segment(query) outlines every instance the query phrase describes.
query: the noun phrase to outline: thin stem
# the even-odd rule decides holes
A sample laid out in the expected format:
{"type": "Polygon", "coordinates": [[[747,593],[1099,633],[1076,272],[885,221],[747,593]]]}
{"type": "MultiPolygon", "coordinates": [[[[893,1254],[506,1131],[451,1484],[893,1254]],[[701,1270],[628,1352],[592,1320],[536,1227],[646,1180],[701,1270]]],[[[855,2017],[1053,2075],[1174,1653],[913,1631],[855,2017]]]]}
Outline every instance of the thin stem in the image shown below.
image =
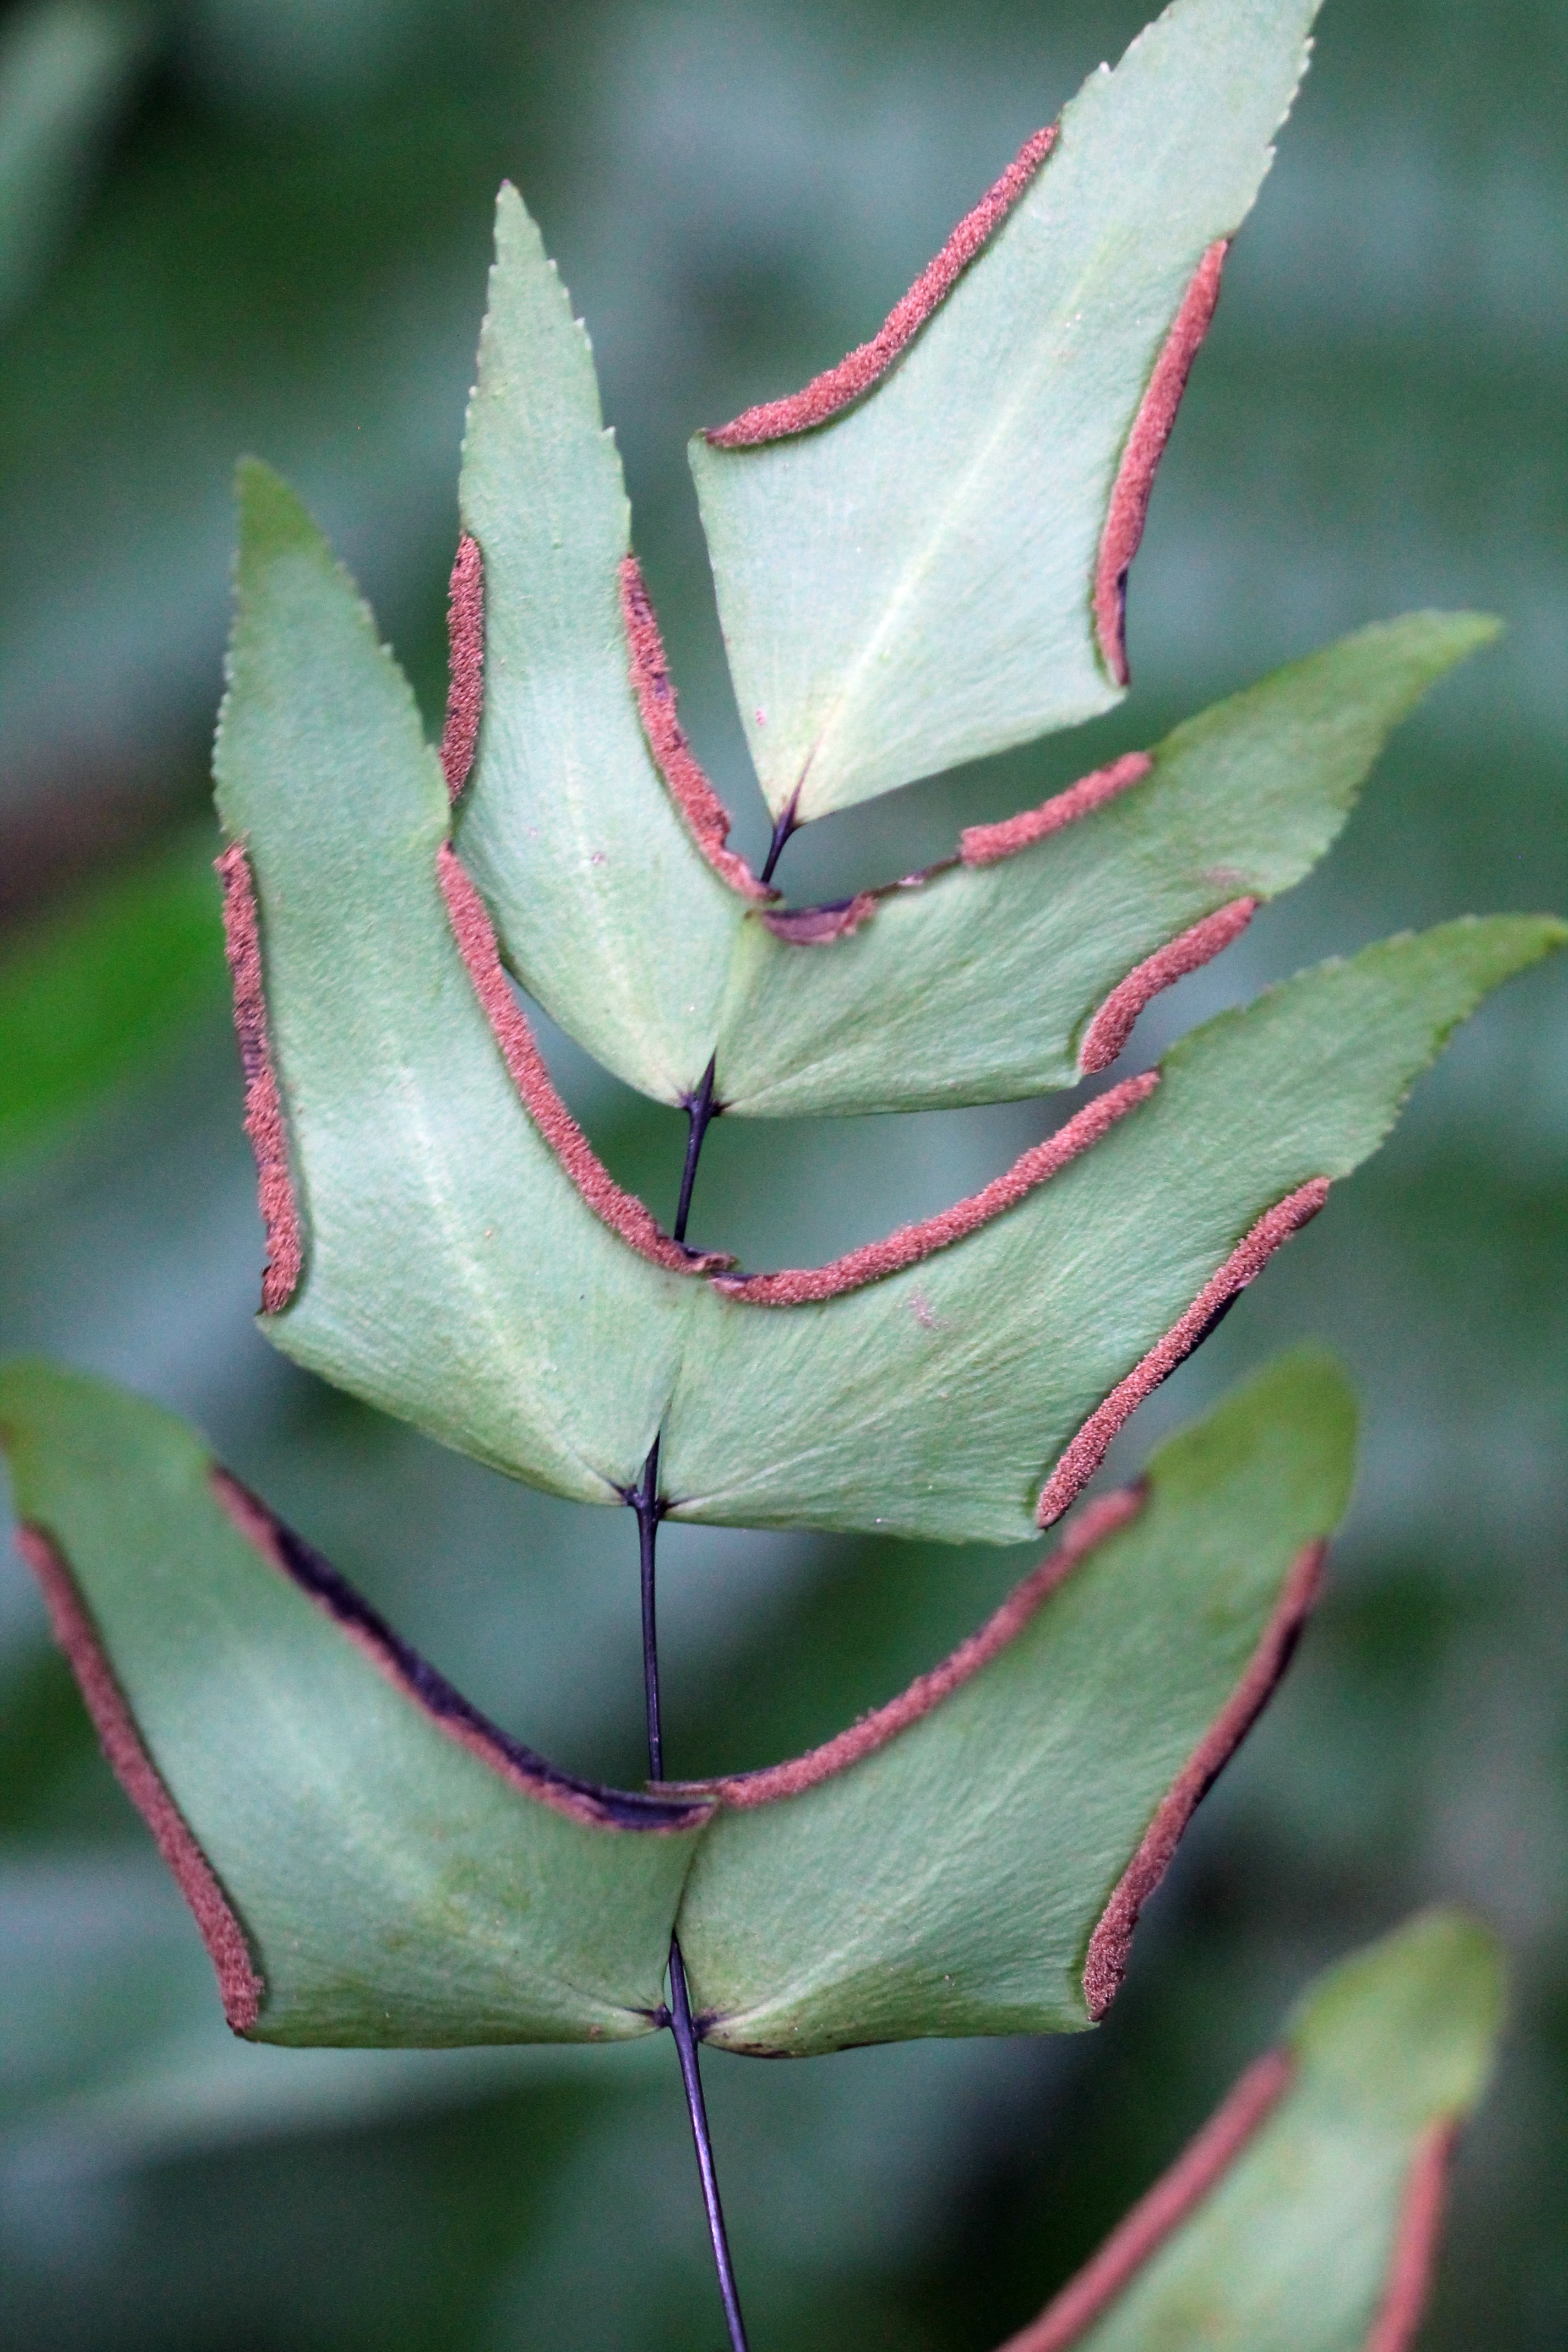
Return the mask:
{"type": "Polygon", "coordinates": [[[716,1062],[716,1053],[709,1061],[696,1095],[688,1102],[689,1135],[673,1234],[678,1244],[685,1241],[694,1181],[705,1136],[712,1118],[716,1115],[713,1096],[716,1062]]]}
{"type": "Polygon", "coordinates": [[[770,883],[783,849],[797,826],[795,809],[798,792],[784,807],[774,826],[768,852],[759,879],[764,885],[770,883]]]}
{"type": "Polygon", "coordinates": [[[668,1966],[672,2002],[671,2027],[677,2046],[689,2109],[721,2299],[732,2352],[747,2352],[747,2343],[727,2239],[699,2068],[698,2042],[691,2015],[683,1960],[678,1941],[672,1938],[668,1966]]]}
{"type": "MultiPolygon", "coordinates": [[[[698,2038],[691,2012],[682,1956],[677,1940],[672,1937],[668,1963],[671,2000],[668,2021],[676,2042],[731,2352],[748,2352],[725,2226],[699,2065],[698,2038]]],[[[639,1527],[644,1670],[649,1778],[656,1782],[663,1779],[656,1600],[656,1547],[662,1506],[658,1491],[659,1445],[657,1437],[645,1465],[641,1482],[630,1497],[639,1527]]]]}
{"type": "Polygon", "coordinates": [[[656,1541],[660,1509],[658,1496],[659,1441],[657,1435],[644,1466],[641,1484],[630,1497],[637,1517],[639,1534],[642,1634],[647,1751],[650,1780],[663,1779],[656,1604],[656,1541]]]}
{"type": "MultiPolygon", "coordinates": [[[[726,2232],[700,2072],[698,2037],[691,2013],[684,1964],[678,1941],[672,1937],[668,1962],[671,2003],[668,2021],[675,2039],[689,2111],[709,2228],[731,2352],[747,2352],[747,2344],[726,2232]]],[[[656,1782],[664,1779],[658,1646],[656,1564],[658,1528],[665,1507],[658,1488],[660,1442],[657,1435],[646,1459],[639,1485],[627,1496],[638,1522],[645,1701],[649,1778],[656,1782]]],[[[710,1058],[698,1091],[689,1103],[689,1129],[673,1238],[685,1239],[694,1181],[706,1131],[715,1113],[713,1096],[715,1059],[710,1058]]]]}

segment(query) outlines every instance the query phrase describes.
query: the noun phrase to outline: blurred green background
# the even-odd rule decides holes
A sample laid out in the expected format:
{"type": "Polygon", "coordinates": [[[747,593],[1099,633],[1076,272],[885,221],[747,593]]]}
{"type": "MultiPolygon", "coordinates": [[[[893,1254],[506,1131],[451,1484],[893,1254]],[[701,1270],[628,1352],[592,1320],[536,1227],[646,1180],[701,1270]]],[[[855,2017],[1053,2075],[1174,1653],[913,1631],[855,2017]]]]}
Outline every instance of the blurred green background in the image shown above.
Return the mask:
{"type": "MultiPolygon", "coordinates": [[[[499,1719],[570,1766],[636,1779],[640,1694],[631,1524],[513,1488],[308,1381],[253,1333],[260,1250],[206,866],[205,749],[220,684],[235,457],[253,449],[297,481],[356,571],[437,721],[458,456],[498,179],[521,185],[589,324],[689,727],[753,854],[765,832],[727,688],[682,445],[692,426],[795,385],[867,333],[1016,145],[1140,26],[1141,0],[1005,0],[826,8],[792,0],[202,0],[121,10],[74,1],[0,13],[0,1340],[121,1377],[200,1421],[223,1454],[499,1719]]],[[[1429,2345],[1554,2349],[1568,2339],[1568,1626],[1564,1607],[1568,986],[1549,970],[1494,1003],[1421,1089],[1399,1134],[1132,1426],[1113,1470],[1289,1338],[1323,1336],[1352,1364],[1365,1402],[1364,1467],[1331,1595],[1278,1704],[1205,1811],[1142,1931],[1127,1991],[1102,2032],[1070,2042],[917,2045],[773,2068],[710,2057],[710,2098],[753,2345],[981,2352],[1026,2321],[1200,2119],[1313,1967],[1436,1893],[1477,1904],[1510,1939],[1517,1994],[1504,2071],[1464,2150],[1429,2345]]],[[[1315,67],[1227,285],[1160,483],[1131,604],[1134,695],[1096,727],[825,823],[791,847],[784,875],[799,898],[885,878],[1326,636],[1416,603],[1483,605],[1510,630],[1406,728],[1325,868],[1143,1021],[1133,1055],[1299,962],[1467,908],[1568,906],[1564,408],[1568,16],[1551,0],[1329,0],[1315,67]]],[[[722,2338],[669,2047],[600,2053],[299,2053],[230,2042],[195,1931],[93,1744],[30,1587],[8,1554],[0,1571],[0,2306],[5,2343],[61,2352],[698,2352],[722,2338]]],[[[979,1620],[1030,1556],[671,1530],[662,1636],[673,1769],[764,1761],[889,1694],[979,1620]]],[[[692,1229],[763,1265],[826,1255],[977,1186],[1062,1113],[1037,1103],[980,1113],[715,1129],[692,1229]]],[[[616,1089],[547,1030],[561,1080],[616,1171],[671,1213],[682,1124],[616,1089]]]]}

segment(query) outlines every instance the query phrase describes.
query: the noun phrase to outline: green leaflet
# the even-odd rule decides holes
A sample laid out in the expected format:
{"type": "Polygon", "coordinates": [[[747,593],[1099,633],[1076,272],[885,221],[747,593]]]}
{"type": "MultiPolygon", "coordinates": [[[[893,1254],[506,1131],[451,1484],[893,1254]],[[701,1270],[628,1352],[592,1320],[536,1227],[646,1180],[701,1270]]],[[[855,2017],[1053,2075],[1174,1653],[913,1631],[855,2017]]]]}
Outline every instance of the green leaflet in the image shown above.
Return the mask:
{"type": "Polygon", "coordinates": [[[218,1962],[230,2022],[261,2041],[375,2045],[620,2038],[649,2032],[660,2000],[671,1916],[704,1807],[590,1790],[506,1743],[396,1644],[317,1559],[219,1477],[201,1444],[177,1421],[121,1391],[32,1363],[0,1371],[0,1433],[11,1462],[17,1513],[55,1557],[35,1558],[107,1748],[155,1829],[218,1962]],[[138,1780],[125,1726],[169,1794],[138,1780]]]}
{"type": "Polygon", "coordinates": [[[1427,2287],[1452,2134],[1483,2093],[1501,2019],[1504,1963],[1494,1937],[1463,1914],[1439,1910],[1426,1914],[1322,1977],[1297,2011],[1281,2050],[1255,2067],[1165,2179],[1037,2322],[1008,2341],[1009,2352],[1396,2352],[1412,2342],[1427,2287]]]}
{"type": "MultiPolygon", "coordinates": [[[[1077,1085],[1090,1017],[1131,972],[1198,922],[1241,898],[1268,899],[1300,880],[1333,840],[1390,730],[1436,678],[1497,631],[1480,615],[1418,614],[1364,630],[1292,666],[1182,725],[1152,753],[1152,771],[1047,835],[984,864],[957,861],[875,896],[850,933],[805,945],[779,935],[755,909],[744,917],[719,1035],[716,1093],[727,1110],[758,1117],[955,1107],[1077,1085]]],[[[990,855],[984,840],[965,837],[971,856],[990,855]]]]}
{"type": "MultiPolygon", "coordinates": [[[[704,1286],[664,1427],[660,1475],[675,1517],[742,1524],[861,1528],[953,1539],[1020,1540],[1034,1529],[1044,1475],[1102,1404],[1114,1423],[1118,1385],[1159,1373],[1151,1354],[1192,1309],[1260,1218],[1313,1181],[1345,1176],[1384,1139],[1414,1079],[1489,989],[1568,940],[1568,927],[1545,917],[1458,920],[1313,969],[1188,1034],[1168,1055],[1158,1087],[1077,1159],[969,1236],[863,1287],[795,1307],[752,1307],[704,1286]]],[[[1046,1493],[1052,1517],[1099,1462],[1090,1446],[1064,1459],[1046,1493]]]]}
{"type": "Polygon", "coordinates": [[[475,765],[459,809],[457,846],[488,898],[511,969],[561,1024],[626,1082],[670,1103],[696,1091],[713,1047],[729,958],[746,900],[706,862],[651,758],[631,685],[619,569],[629,550],[629,512],[613,436],[603,427],[589,341],[516,191],[503,186],[497,209],[496,257],[465,444],[460,499],[465,529],[479,541],[485,565],[485,700],[475,765]]]}
{"type": "Polygon", "coordinates": [[[1312,1597],[1321,1542],[1344,1508],[1353,1454],[1353,1402],[1331,1364],[1303,1355],[1280,1363],[1156,1455],[1146,1493],[1100,1503],[972,1643],[882,1714],[807,1759],[741,1782],[624,1796],[569,1779],[496,1732],[381,1623],[335,1572],[217,1469],[191,1431],[128,1393],[35,1363],[0,1368],[0,1426],[26,1549],[111,1761],[146,1816],[203,1928],[234,2026],[263,2041],[389,2046],[626,2037],[655,2021],[669,1933],[678,1926],[709,2038],[738,2050],[797,2053],[911,2035],[1080,2029],[1114,1996],[1131,1930],[1199,1797],[1267,1698],[1312,1597]]]}
{"type": "Polygon", "coordinates": [[[0,960],[0,1033],[6,1042],[0,1064],[0,1163],[45,1142],[63,1123],[105,1097],[127,1072],[177,1037],[199,1009],[221,1003],[223,967],[216,891],[210,869],[210,838],[205,830],[178,838],[153,857],[89,885],[67,904],[15,932],[0,960]]]}
{"type": "MultiPolygon", "coordinates": [[[[1117,1931],[1137,1916],[1130,1898],[1105,1936],[1090,1940],[1172,1784],[1209,1740],[1191,1796],[1221,1763],[1271,1685],[1309,1598],[1314,1548],[1334,1527],[1347,1501],[1354,1452],[1354,1405],[1342,1379],[1326,1360],[1300,1355],[1279,1364],[1152,1457],[1142,1509],[1098,1542],[1028,1617],[1010,1602],[994,1623],[1011,1637],[945,1696],[939,1669],[908,1726],[870,1748],[876,1717],[813,1759],[716,1790],[753,1801],[716,1815],[693,1864],[678,1922],[695,2006],[712,2042],[761,2054],[799,2054],[910,2035],[1059,2032],[1085,2027],[1115,1990],[1117,1931]],[[1254,1660],[1259,1661],[1237,1721],[1225,1712],[1254,1660]],[[839,1749],[850,1756],[814,1780],[839,1749]]],[[[1185,1815],[1165,1822],[1173,1845],[1185,1815]]]]}
{"type": "MultiPolygon", "coordinates": [[[[457,698],[468,698],[478,746],[456,820],[456,845],[485,895],[509,966],[580,1042],[629,1083],[671,1103],[689,1099],[716,1051],[718,1098],[732,1112],[755,1115],[950,1106],[1077,1083],[1080,1055],[1109,1059],[1091,1016],[1131,973],[1206,917],[1289,887],[1326,848],[1387,730],[1430,680],[1490,633],[1475,616],[1414,615],[1331,648],[1181,728],[1154,755],[1154,772],[1093,814],[1009,855],[968,858],[856,904],[853,929],[807,944],[763,914],[745,866],[721,847],[712,799],[684,813],[657,764],[634,689],[622,590],[630,520],[613,437],[603,429],[589,343],[521,201],[505,187],[497,208],[497,253],[465,447],[463,519],[483,562],[482,675],[458,658],[457,698]]],[[[700,804],[708,788],[681,746],[673,760],[700,804]]],[[[674,696],[660,670],[655,703],[674,729],[674,696]]]]}
{"type": "MultiPolygon", "coordinates": [[[[1129,561],[1161,437],[1148,415],[1112,517],[1117,476],[1167,337],[1205,252],[1234,232],[1252,205],[1302,70],[1316,0],[1176,0],[1110,71],[1098,71],[1063,113],[1057,145],[984,251],[875,387],[815,430],[731,449],[699,436],[690,451],[739,706],[769,808],[809,819],[1104,710],[1119,698],[1119,626],[1096,631],[1092,606],[1112,530],[1129,561]]],[[[1166,370],[1151,408],[1180,396],[1166,370]]]]}
{"type": "Polygon", "coordinates": [[[258,897],[268,1020],[306,1254],[302,1283],[267,1331],[296,1360],[496,1466],[583,1500],[616,1501],[656,1433],[685,1327],[684,1283],[628,1249],[590,1210],[518,1097],[453,936],[437,873],[449,819],[446,792],[408,689],[351,584],[293,495],[262,467],[243,469],[238,605],[215,761],[220,813],[229,835],[245,845],[258,897]]]}
{"type": "Polygon", "coordinates": [[[1097,1461],[1090,1416],[1121,1413],[1160,1344],[1226,1269],[1248,1235],[1288,1195],[1349,1171],[1382,1140],[1413,1078],[1486,991],[1568,936],[1545,918],[1461,922],[1310,972],[1182,1042],[1154,1094],[1066,1168],[955,1241],[950,1226],[886,1247],[851,1289],[841,1269],[798,1279],[799,1304],[768,1308],[710,1283],[607,1178],[560,1108],[489,951],[482,911],[469,890],[471,974],[437,879],[447,803],[406,688],[349,583],[292,496],[262,468],[248,468],[231,680],[216,757],[222,816],[247,856],[259,911],[254,995],[247,990],[243,873],[233,870],[242,1036],[251,1066],[250,1118],[273,1236],[266,1328],[286,1351],[329,1379],[498,1467],[584,1500],[620,1500],[660,1431],[662,1487],[676,1516],[742,1524],[864,1528],[956,1539],[1018,1540],[1033,1533],[1047,1472],[1045,1517],[1057,1517],[1097,1461]]]}

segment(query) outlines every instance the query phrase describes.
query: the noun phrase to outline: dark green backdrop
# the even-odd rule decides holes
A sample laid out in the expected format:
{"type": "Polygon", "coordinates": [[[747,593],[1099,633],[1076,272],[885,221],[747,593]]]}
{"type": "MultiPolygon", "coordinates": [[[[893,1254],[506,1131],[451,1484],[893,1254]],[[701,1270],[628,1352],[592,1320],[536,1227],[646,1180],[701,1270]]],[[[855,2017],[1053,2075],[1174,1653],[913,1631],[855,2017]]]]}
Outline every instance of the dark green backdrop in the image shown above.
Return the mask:
{"type": "MultiPolygon", "coordinates": [[[[865,335],[1016,144],[1138,27],[1140,0],[815,7],[777,0],[604,0],[566,9],[419,0],[197,0],[149,10],[122,89],[0,272],[14,299],[0,358],[0,906],[19,941],[105,866],[199,819],[225,625],[231,463],[248,447],[283,467],[318,507],[436,713],[459,437],[498,178],[521,185],[590,325],[691,731],[754,848],[763,831],[725,683],[682,446],[689,428],[795,384],[865,335]]],[[[983,2352],[1029,2315],[1198,2121],[1312,1967],[1436,1893],[1471,1900],[1505,1930],[1518,1970],[1506,2065],[1465,2151],[1430,2345],[1552,2352],[1568,2337],[1568,1622],[1564,1610],[1568,988],[1551,971],[1510,990],[1423,1087],[1399,1135],[1131,1428],[1119,1466],[1269,1349],[1310,1332],[1343,1351],[1365,1398],[1365,1465],[1331,1598],[1273,1714],[1209,1804],[1144,1929],[1125,1997],[1099,2035],[1057,2045],[936,2043],[776,2067],[710,2060],[710,2099],[754,2347],[983,2352]]],[[[1426,602],[1495,608],[1510,632],[1409,725],[1325,869],[1144,1022],[1139,1047],[1300,961],[1465,908],[1568,906],[1563,396],[1568,18],[1547,0],[1329,0],[1315,68],[1227,286],[1161,482],[1131,604],[1134,697],[1110,721],[826,824],[790,852],[797,895],[898,872],[1253,675],[1368,618],[1426,602]]],[[[17,1565],[0,1568],[0,2287],[7,2343],[79,2352],[700,2352],[721,2333],[671,2053],[295,2054],[229,2042],[193,1928],[97,1754],[17,1565]]],[[[567,1764],[636,1777],[639,1693],[632,1526],[510,1488],[293,1373],[250,1329],[260,1259],[234,1057],[216,977],[172,1048],[0,1183],[0,1338],[122,1377],[199,1419],[225,1454],[486,1707],[567,1764]]],[[[666,1712],[675,1771],[763,1760],[844,1722],[968,1631],[1019,1570],[1021,1557],[696,1532],[668,1542],[666,1712]]],[[[973,1189],[1043,1129],[1037,1104],[978,1114],[715,1130],[692,1230],[765,1265],[824,1255],[973,1189]]],[[[564,1083],[616,1169],[670,1213],[681,1133],[551,1042],[564,1083]]]]}

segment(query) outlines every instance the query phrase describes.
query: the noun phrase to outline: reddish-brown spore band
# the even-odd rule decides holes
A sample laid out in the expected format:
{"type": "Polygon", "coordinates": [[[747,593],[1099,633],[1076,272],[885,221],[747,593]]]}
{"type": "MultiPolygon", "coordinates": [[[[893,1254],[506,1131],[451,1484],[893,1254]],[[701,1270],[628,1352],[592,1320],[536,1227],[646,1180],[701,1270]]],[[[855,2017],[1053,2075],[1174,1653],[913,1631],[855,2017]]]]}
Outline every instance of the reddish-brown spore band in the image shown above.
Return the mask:
{"type": "Polygon", "coordinates": [[[1289,2052],[1277,2050],[1265,2055],[1244,2074],[1224,2103],[1168,2171],[1122,2221],[1097,2253],[1031,2325],[1006,2341],[998,2352],[1065,2352],[1090,2329],[1175,2230],[1212,2191],[1240,2156],[1289,2087],[1296,2069],[1289,2052]]]}
{"type": "Polygon", "coordinates": [[[744,1809],[792,1797],[847,1769],[928,1714],[1016,1639],[1045,1602],[1097,1547],[1137,1515],[1144,1500],[1141,1490],[1132,1487],[1091,1502],[1052,1555],[1017,1586],[987,1622],[937,1667],[916,1680],[903,1693],[820,1747],[789,1762],[712,1783],[696,1784],[732,1806],[744,1809]]]}
{"type": "Polygon", "coordinates": [[[1428,2297],[1435,2265],[1457,2124],[1447,2118],[1430,2126],[1420,2142],[1406,2185],[1394,2252],[1384,2299],[1365,2344],[1364,2352],[1409,2352],[1428,2297]]]}
{"type": "Polygon", "coordinates": [[[1153,762],[1148,753],[1136,751],[1089,774],[1038,805],[998,823],[964,829],[960,839],[960,857],[964,866],[980,868],[999,863],[1098,810],[1149,774],[1153,762]]]}
{"type": "Polygon", "coordinates": [[[1142,537],[1155,475],[1173,425],[1193,362],[1209,328],[1217,301],[1228,240],[1221,239],[1207,248],[1184,297],[1141,404],[1118,470],[1098,555],[1092,601],[1097,635],[1103,661],[1117,683],[1125,687],[1131,677],[1124,642],[1127,575],[1142,537]]]}
{"type": "Polygon", "coordinates": [[[274,1315],[286,1307],[298,1285],[303,1264],[302,1231],[290,1173],[287,1129],[270,1050],[258,920],[253,881],[243,845],[237,841],[216,861],[223,887],[226,950],[232,979],[234,1014],[246,1087],[245,1127],[256,1160],[259,1207],[265,1231],[266,1253],[261,1297],[262,1311],[274,1315]]]}
{"type": "Polygon", "coordinates": [[[1166,1793],[1089,1939],[1082,1981],[1089,2013],[1097,2023],[1104,2016],[1123,1981],[1131,1938],[1142,1906],[1157,1888],[1196,1809],[1256,1720],[1284,1674],[1320,1591],[1326,1545],[1321,1541],[1306,1546],[1293,1562],[1275,1608],[1239,1683],[1166,1793]]]}
{"type": "Polygon", "coordinates": [[[482,555],[477,541],[466,533],[460,539],[450,577],[448,598],[449,680],[445,721],[439,756],[449,795],[454,803],[462,792],[473,762],[483,709],[484,622],[485,586],[482,555]]]}
{"type": "Polygon", "coordinates": [[[876,335],[793,395],[752,407],[728,425],[709,430],[704,437],[713,446],[727,450],[752,446],[801,434],[831,419],[867,393],[891,367],[1018,202],[1056,143],[1056,125],[1037,131],[979,203],[963,218],[943,247],[892,310],[876,335]]]}
{"type": "Polygon", "coordinates": [[[1022,1154],[1011,1168],[981,1191],[931,1219],[898,1230],[879,1242],[864,1245],[817,1269],[789,1269],[751,1276],[720,1276],[716,1286],[745,1304],[769,1307],[790,1307],[828,1299],[900,1272],[961,1240],[1008,1211],[1099,1140],[1118,1120],[1149,1097],[1160,1082],[1158,1072],[1148,1072],[1123,1081],[1089,1103],[1053,1136],[1022,1154]]]}
{"type": "Polygon", "coordinates": [[[1245,896],[1227,903],[1194,925],[1140,963],[1111,991],[1089,1024],[1079,1055],[1079,1068],[1085,1076],[1097,1074],[1111,1065],[1124,1047],[1142,1012],[1155,996],[1217,956],[1246,930],[1260,901],[1245,896]]]}
{"type": "Polygon", "coordinates": [[[1260,1217],[1190,1307],[1088,1420],[1060,1456],[1042,1491],[1037,1509],[1037,1523],[1044,1528],[1062,1515],[1100,1465],[1116,1433],[1136,1408],[1178,1366],[1205,1335],[1219,1314],[1261,1271],[1277,1248],[1320,1213],[1329,1196],[1329,1181],[1318,1177],[1292,1192],[1260,1217]]]}
{"type": "Polygon", "coordinates": [[[620,593],[631,682],[648,744],[666,784],[701,856],[728,885],[748,899],[771,903],[778,894],[757,879],[743,857],[725,846],[732,818],[692,752],[679,719],[677,698],[654,611],[636,556],[626,555],[620,567],[620,593]]]}
{"type": "Polygon", "coordinates": [[[530,1118],[595,1215],[641,1255],[667,1270],[700,1275],[733,1263],[726,1255],[691,1252],[665,1234],[645,1205],[614,1181],[557,1093],[528,1023],[510,989],[500,963],[494,930],[480,895],[448,844],[438,852],[438,875],[454,937],[510,1074],[530,1118]]]}
{"type": "Polygon", "coordinates": [[[419,1654],[405,1644],[342,1576],[229,1474],[215,1466],[209,1475],[213,1496],[241,1537],[262,1559],[303,1593],[400,1696],[413,1703],[441,1734],[485,1764],[524,1795],[589,1826],[658,1831],[689,1828],[705,1820],[709,1807],[602,1788],[557,1769],[492,1724],[419,1654]]]}
{"type": "Polygon", "coordinates": [[[878,895],[864,891],[845,901],[805,908],[765,913],[760,918],[767,929],[787,944],[808,947],[824,946],[853,935],[876,910],[878,895]]]}
{"type": "Polygon", "coordinates": [[[68,1564],[48,1537],[37,1527],[24,1526],[17,1529],[16,1545],[40,1585],[57,1639],[73,1672],[105,1755],[119,1781],[151,1829],[160,1852],[193,1914],[216,1969],[226,2022],[236,2033],[247,2033],[258,2021],[265,1988],[254,1963],[247,1937],[216,1877],[149,1755],[68,1564]]]}

